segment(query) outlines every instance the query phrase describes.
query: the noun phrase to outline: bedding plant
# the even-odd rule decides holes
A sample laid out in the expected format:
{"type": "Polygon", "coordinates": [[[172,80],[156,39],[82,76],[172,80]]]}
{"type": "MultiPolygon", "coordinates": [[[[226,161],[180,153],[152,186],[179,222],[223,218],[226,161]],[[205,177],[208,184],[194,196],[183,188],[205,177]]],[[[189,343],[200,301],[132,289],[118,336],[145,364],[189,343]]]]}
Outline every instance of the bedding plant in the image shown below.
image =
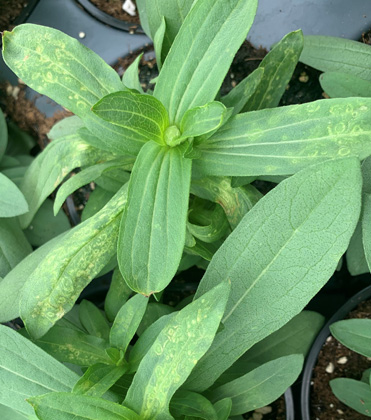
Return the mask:
{"type": "Polygon", "coordinates": [[[371,154],[371,98],[342,98],[276,108],[304,46],[301,30],[290,33],[271,50],[259,67],[224,97],[218,92],[235,53],[246,37],[256,12],[257,0],[137,1],[143,28],[153,40],[160,70],[153,92],[144,93],[138,80],[137,59],[120,79],[113,69],[79,42],[54,29],[25,23],[3,34],[3,56],[7,65],[30,87],[50,97],[75,114],[57,124],[50,133],[51,143],[34,161],[25,174],[21,187],[30,211],[18,217],[22,227],[26,227],[41,204],[75,167],[83,169],[60,186],[54,205],[55,212],[71,192],[95,179],[99,188],[91,195],[82,224],[42,245],[18,264],[0,283],[0,321],[21,317],[26,328],[19,333],[1,326],[1,363],[0,400],[3,410],[16,410],[19,416],[43,419],[184,419],[188,418],[227,419],[266,405],[281,395],[300,373],[304,353],[322,321],[319,315],[301,310],[329,279],[347,248],[360,215],[362,182],[360,162],[371,154]],[[194,264],[208,266],[192,302],[189,297],[174,309],[161,302],[161,295],[177,271],[194,264]],[[96,275],[115,268],[104,313],[86,301],[74,306],[82,290],[96,275]],[[264,197],[250,184],[259,176],[279,184],[264,197]]]}

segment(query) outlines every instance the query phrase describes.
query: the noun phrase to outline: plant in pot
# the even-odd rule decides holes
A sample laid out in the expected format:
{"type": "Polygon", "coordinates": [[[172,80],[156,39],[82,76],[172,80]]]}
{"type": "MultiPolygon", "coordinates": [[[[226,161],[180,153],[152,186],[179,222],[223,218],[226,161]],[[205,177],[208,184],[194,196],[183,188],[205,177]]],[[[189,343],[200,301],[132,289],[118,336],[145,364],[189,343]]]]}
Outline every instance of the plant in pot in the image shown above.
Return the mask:
{"type": "MultiPolygon", "coordinates": [[[[251,371],[238,372],[232,381],[216,384],[217,380],[246,353],[290,322],[329,279],[346,249],[359,218],[361,202],[360,160],[371,154],[369,113],[371,100],[363,98],[337,99],[275,109],[297,62],[303,44],[301,31],[290,33],[263,59],[260,68],[224,97],[219,98],[217,93],[235,53],[245,38],[256,10],[256,1],[195,1],[178,30],[166,16],[168,8],[163,5],[163,19],[152,20],[148,11],[143,15],[151,29],[161,70],[153,92],[142,93],[135,62],[122,79],[96,55],[60,31],[34,25],[23,25],[3,34],[3,60],[31,87],[49,96],[76,114],[55,126],[50,134],[54,141],[34,160],[21,187],[31,210],[20,219],[26,227],[39,206],[74,167],[84,169],[61,186],[55,202],[56,211],[70,191],[111,172],[118,188],[95,206],[89,218],[69,232],[46,243],[23,260],[1,282],[0,320],[5,321],[21,315],[29,336],[39,344],[47,335],[51,349],[60,347],[59,324],[72,308],[83,288],[102,270],[118,265],[110,296],[116,298],[115,309],[106,313],[113,324],[111,330],[97,331],[104,320],[93,308],[84,309],[93,319],[76,345],[94,330],[101,340],[103,368],[95,366],[95,359],[82,365],[88,368],[81,380],[82,390],[99,387],[94,397],[70,392],[79,378],[50,359],[30,341],[5,328],[2,353],[19,357],[11,341],[35,354],[35,358],[46,358],[66,380],[58,387],[42,378],[41,388],[28,387],[40,373],[30,356],[22,358],[20,372],[8,375],[7,386],[18,383],[24,368],[30,381],[21,382],[22,402],[29,396],[39,418],[73,418],[78,415],[102,417],[102,409],[113,418],[172,418],[168,408],[177,392],[195,393],[194,399],[206,398],[220,420],[241,413],[241,406],[234,399],[234,387],[245,387],[243,410],[264,405],[283,392],[300,373],[302,356],[285,351],[284,359],[275,356],[251,371]],[[138,366],[130,364],[129,345],[150,299],[158,299],[188,254],[211,260],[193,301],[175,313],[171,319],[162,316],[146,328],[148,340],[138,366]],[[249,182],[261,174],[282,182],[263,198],[249,182]],[[105,395],[115,381],[129,373],[135,373],[129,381],[128,391],[105,395]],[[190,225],[200,225],[206,214],[214,214],[213,223],[202,230],[190,225]],[[124,304],[129,288],[138,294],[124,304]],[[249,385],[265,384],[256,395],[249,385]],[[223,203],[224,216],[214,203],[223,203]],[[192,220],[188,219],[190,201],[192,220]]],[[[32,410],[3,390],[1,403],[31,415],[32,410]]],[[[77,357],[81,349],[69,345],[66,349],[77,357]]],[[[190,416],[182,411],[178,417],[190,416]]]]}

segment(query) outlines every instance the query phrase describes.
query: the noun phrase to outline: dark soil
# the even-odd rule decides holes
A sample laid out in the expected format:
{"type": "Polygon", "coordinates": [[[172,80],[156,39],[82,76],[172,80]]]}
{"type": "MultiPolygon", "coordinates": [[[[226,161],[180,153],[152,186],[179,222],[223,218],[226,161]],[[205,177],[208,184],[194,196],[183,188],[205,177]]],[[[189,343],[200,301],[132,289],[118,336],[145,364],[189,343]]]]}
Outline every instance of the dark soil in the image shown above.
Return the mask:
{"type": "MultiPolygon", "coordinates": [[[[138,13],[136,16],[132,16],[124,11],[122,8],[123,0],[91,0],[89,1],[102,11],[115,18],[126,22],[138,24],[140,23],[139,17],[138,13]]],[[[132,2],[135,3],[135,1],[132,2]]]]}
{"type": "MultiPolygon", "coordinates": [[[[316,367],[314,369],[311,385],[312,385],[311,396],[311,420],[346,420],[350,419],[355,420],[360,420],[370,418],[353,410],[338,400],[332,392],[329,383],[333,379],[343,377],[360,380],[364,371],[371,367],[371,360],[350,350],[337,341],[331,334],[328,338],[319,355],[316,367]],[[331,362],[334,367],[333,373],[329,373],[325,370],[329,369],[331,362]],[[344,357],[348,360],[343,365],[337,361],[344,357]]],[[[352,318],[371,318],[371,299],[361,304],[347,316],[347,319],[352,318]]]]}
{"type": "Polygon", "coordinates": [[[26,0],[0,0],[0,32],[3,32],[5,30],[12,30],[12,24],[15,20],[21,13],[27,5],[28,1],[26,0]]]}

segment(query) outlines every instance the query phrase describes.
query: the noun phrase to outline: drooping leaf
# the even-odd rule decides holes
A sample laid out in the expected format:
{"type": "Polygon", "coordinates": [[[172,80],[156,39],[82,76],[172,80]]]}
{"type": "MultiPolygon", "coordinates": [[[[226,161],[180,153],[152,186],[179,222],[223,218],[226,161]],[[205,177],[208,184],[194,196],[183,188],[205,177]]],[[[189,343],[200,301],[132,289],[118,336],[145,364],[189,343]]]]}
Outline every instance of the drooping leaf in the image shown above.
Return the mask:
{"type": "Polygon", "coordinates": [[[105,266],[115,253],[120,217],[127,198],[127,188],[124,186],[98,214],[68,232],[58,244],[47,256],[31,275],[23,289],[21,301],[21,316],[30,335],[35,338],[41,337],[53,326],[55,322],[71,309],[74,303],[83,289],[105,266]]]}
{"type": "Polygon", "coordinates": [[[371,319],[349,319],[347,320],[339,321],[331,325],[330,328],[331,332],[337,340],[341,342],[345,346],[354,351],[366,357],[371,357],[371,319]]]}
{"type": "Polygon", "coordinates": [[[22,193],[16,185],[8,177],[1,173],[0,174],[0,218],[7,218],[17,216],[26,213],[28,210],[28,205],[26,200],[22,193]]]}
{"type": "Polygon", "coordinates": [[[161,291],[167,286],[175,274],[182,255],[184,245],[186,220],[188,205],[191,170],[191,160],[183,158],[181,146],[170,148],[161,146],[154,142],[148,142],[141,150],[135,163],[129,184],[127,205],[124,211],[121,223],[118,244],[118,261],[121,273],[129,287],[136,292],[147,295],[161,291]]]}
{"type": "Polygon", "coordinates": [[[117,168],[112,168],[102,173],[99,177],[95,179],[96,186],[100,187],[110,192],[115,194],[125,183],[129,181],[130,177],[130,173],[123,167],[115,167],[117,168]]]}
{"type": "Polygon", "coordinates": [[[137,294],[130,299],[125,303],[123,305],[116,316],[109,335],[110,344],[115,347],[121,350],[125,353],[129,344],[133,337],[141,321],[146,309],[148,302],[148,298],[142,295],[137,294]]]}
{"type": "Polygon", "coordinates": [[[220,320],[224,311],[229,292],[229,286],[226,282],[213,289],[177,313],[160,333],[150,349],[140,364],[131,386],[126,396],[124,404],[139,413],[142,419],[153,419],[160,415],[162,419],[173,419],[169,412],[169,403],[173,395],[186,379],[198,361],[210,346],[218,328],[220,320]]]}
{"type": "Polygon", "coordinates": [[[248,213],[220,248],[209,265],[196,294],[198,296],[223,281],[231,281],[232,290],[223,320],[224,329],[220,331],[207,354],[196,366],[186,385],[188,389],[198,391],[206,389],[234,362],[253,345],[280,328],[299,312],[327,281],[335,270],[339,260],[346,249],[359,217],[361,193],[361,178],[359,162],[356,158],[345,158],[325,162],[308,168],[282,182],[258,202],[248,213]]]}
{"type": "Polygon", "coordinates": [[[1,160],[7,147],[8,141],[8,131],[6,121],[3,113],[0,109],[0,162],[1,160]]]}
{"type": "Polygon", "coordinates": [[[141,53],[130,65],[125,71],[122,77],[122,82],[126,88],[130,89],[134,89],[138,91],[140,93],[144,93],[141,85],[139,79],[139,64],[143,55],[143,53],[141,53]]]}
{"type": "Polygon", "coordinates": [[[330,381],[330,386],[332,391],[339,400],[353,409],[362,414],[368,417],[371,417],[371,392],[370,385],[363,382],[352,379],[346,378],[337,378],[330,381]]]}
{"type": "Polygon", "coordinates": [[[0,347],[1,351],[0,364],[1,381],[0,382],[0,403],[12,408],[27,415],[33,414],[32,408],[26,403],[25,399],[34,396],[51,392],[60,391],[64,391],[69,392],[78,379],[78,375],[57,361],[35,345],[15,331],[0,324],[0,347]]]}
{"type": "Polygon", "coordinates": [[[15,219],[0,218],[0,277],[4,277],[26,257],[32,252],[32,248],[23,232],[20,228],[18,223],[15,219]]]}
{"type": "Polygon", "coordinates": [[[303,34],[301,30],[297,30],[288,34],[279,42],[272,49],[263,59],[259,67],[264,69],[264,76],[259,84],[257,88],[244,107],[243,112],[277,107],[282,96],[285,91],[287,85],[291,78],[298,61],[303,48],[303,34]]]}
{"type": "MultiPolygon", "coordinates": [[[[153,40],[156,58],[156,63],[159,71],[161,70],[162,64],[162,52],[163,50],[166,31],[166,24],[165,17],[162,17],[161,23],[157,30],[156,31],[153,40]]],[[[171,6],[170,10],[173,8],[171,6]]],[[[164,51],[165,53],[165,48],[164,51]]]]}
{"type": "Polygon", "coordinates": [[[133,291],[127,286],[122,276],[120,271],[117,266],[113,273],[111,284],[105,299],[105,303],[104,307],[108,320],[112,322],[115,318],[117,314],[122,306],[128,299],[132,295],[133,291]]]}
{"type": "Polygon", "coordinates": [[[349,98],[343,99],[321,100],[305,104],[288,106],[274,109],[268,109],[240,114],[233,117],[215,134],[211,138],[196,147],[201,154],[200,158],[193,161],[194,168],[200,175],[223,176],[289,175],[312,164],[334,158],[355,155],[362,160],[371,154],[371,145],[369,138],[371,127],[369,116],[371,105],[371,99],[365,98],[349,98]]]}
{"type": "MultiPolygon", "coordinates": [[[[346,261],[348,270],[352,276],[368,273],[370,270],[366,260],[363,243],[362,234],[362,225],[361,220],[357,225],[350,242],[346,254],[346,261]]],[[[367,218],[371,217],[371,213],[370,215],[365,214],[366,219],[367,218]]]]}
{"type": "Polygon", "coordinates": [[[332,98],[360,97],[371,97],[371,81],[362,79],[352,74],[348,74],[339,72],[328,72],[321,74],[319,79],[322,89],[332,98]]]}
{"type": "Polygon", "coordinates": [[[264,364],[243,376],[221,386],[210,392],[211,401],[215,402],[227,398],[232,398],[232,406],[231,415],[239,415],[267,405],[278,399],[297,378],[301,371],[304,359],[302,355],[298,355],[294,354],[277,359],[264,364]]]}
{"type": "Polygon", "coordinates": [[[94,190],[89,194],[89,199],[84,208],[80,219],[84,222],[85,221],[99,212],[111,199],[114,195],[114,193],[108,191],[100,187],[96,186],[94,190]]]}
{"type": "Polygon", "coordinates": [[[349,74],[371,81],[371,52],[368,45],[355,41],[338,37],[322,36],[304,36],[304,47],[300,57],[301,62],[324,72],[340,72],[349,74]]]}
{"type": "Polygon", "coordinates": [[[99,398],[86,395],[79,395],[68,393],[57,392],[55,393],[29,398],[28,401],[31,404],[40,420],[48,420],[52,419],[65,420],[118,420],[140,420],[140,417],[133,411],[119,404],[99,398]]]}
{"type": "Polygon", "coordinates": [[[104,97],[93,106],[92,111],[100,118],[119,128],[122,136],[123,144],[128,140],[136,141],[143,144],[148,141],[153,140],[160,144],[164,144],[163,136],[164,132],[168,125],[168,117],[165,109],[161,102],[152,96],[140,94],[133,91],[125,91],[123,92],[115,92],[104,97]]]}
{"type": "Polygon", "coordinates": [[[109,324],[100,309],[99,309],[91,302],[84,299],[81,302],[79,306],[79,318],[81,323],[86,330],[89,334],[97,337],[102,338],[108,341],[109,340],[110,328],[109,324]]]}
{"type": "Polygon", "coordinates": [[[227,3],[213,0],[197,1],[186,17],[163,65],[154,90],[154,96],[162,102],[169,113],[170,124],[179,124],[185,112],[189,109],[206,104],[214,99],[221,85],[236,52],[246,37],[253,21],[257,6],[257,1],[253,0],[249,1],[232,0],[227,3]]]}
{"type": "Polygon", "coordinates": [[[221,102],[228,108],[233,108],[233,116],[241,112],[260,84],[264,74],[264,68],[259,67],[249,75],[245,78],[228,93],[228,94],[221,98],[221,102]]]}
{"type": "Polygon", "coordinates": [[[112,365],[108,365],[99,363],[91,366],[88,369],[75,385],[73,389],[73,393],[81,395],[88,395],[94,397],[101,397],[127,372],[127,367],[122,365],[118,366],[112,365]]]}
{"type": "Polygon", "coordinates": [[[209,400],[200,394],[184,390],[182,390],[175,393],[174,397],[170,400],[170,412],[176,419],[182,416],[186,416],[194,418],[209,420],[218,420],[217,414],[213,406],[209,400]]]}

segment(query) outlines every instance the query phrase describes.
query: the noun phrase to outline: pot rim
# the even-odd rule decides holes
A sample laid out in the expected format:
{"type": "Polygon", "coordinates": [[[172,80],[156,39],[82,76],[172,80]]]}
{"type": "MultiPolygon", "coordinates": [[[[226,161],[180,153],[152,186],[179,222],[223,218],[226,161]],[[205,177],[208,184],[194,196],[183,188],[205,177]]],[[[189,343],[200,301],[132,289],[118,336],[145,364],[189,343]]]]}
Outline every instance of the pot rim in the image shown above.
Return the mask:
{"type": "Polygon", "coordinates": [[[107,25],[117,29],[132,33],[145,34],[140,24],[126,22],[109,15],[98,8],[89,0],[74,0],[78,3],[92,16],[99,21],[107,25]]]}
{"type": "Polygon", "coordinates": [[[313,344],[305,362],[302,379],[301,396],[301,414],[303,420],[310,420],[310,399],[311,381],[314,367],[316,363],[320,351],[329,335],[331,334],[330,329],[331,324],[344,318],[347,314],[358,306],[362,302],[370,298],[371,298],[371,286],[368,286],[353,296],[342,306],[338,309],[321,330],[313,344]]]}

